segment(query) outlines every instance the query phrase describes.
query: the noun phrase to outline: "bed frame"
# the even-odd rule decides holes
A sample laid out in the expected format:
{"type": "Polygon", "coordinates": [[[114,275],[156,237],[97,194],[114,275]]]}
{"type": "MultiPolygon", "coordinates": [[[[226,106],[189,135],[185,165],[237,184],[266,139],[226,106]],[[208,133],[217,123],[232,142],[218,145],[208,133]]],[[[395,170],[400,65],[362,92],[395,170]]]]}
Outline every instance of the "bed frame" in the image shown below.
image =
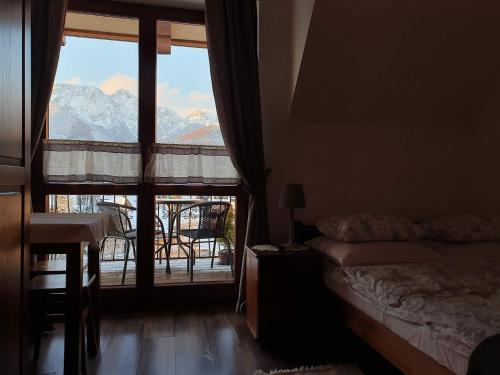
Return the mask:
{"type": "MultiPolygon", "coordinates": [[[[341,320],[349,329],[363,340],[401,371],[407,375],[450,375],[454,373],[447,368],[441,365],[431,357],[419,350],[378,322],[333,292],[328,289],[328,294],[338,302],[341,320]]],[[[302,243],[307,240],[321,235],[314,226],[299,224],[296,228],[297,238],[298,242],[302,243]]]]}
{"type": "Polygon", "coordinates": [[[410,375],[449,375],[454,373],[451,370],[441,365],[428,355],[419,350],[372,318],[346,301],[335,295],[340,301],[340,306],[342,321],[348,328],[367,343],[380,354],[405,374],[410,375]]]}

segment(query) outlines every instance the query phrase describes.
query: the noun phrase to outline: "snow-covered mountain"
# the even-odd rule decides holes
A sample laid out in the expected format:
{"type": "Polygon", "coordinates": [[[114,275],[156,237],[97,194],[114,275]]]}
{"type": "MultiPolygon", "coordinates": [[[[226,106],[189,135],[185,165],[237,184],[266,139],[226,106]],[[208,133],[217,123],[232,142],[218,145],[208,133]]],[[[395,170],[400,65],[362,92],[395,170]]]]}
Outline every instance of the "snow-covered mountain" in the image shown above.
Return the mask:
{"type": "MultiPolygon", "coordinates": [[[[56,139],[89,140],[117,142],[138,142],[138,99],[133,93],[122,88],[109,96],[97,87],[74,84],[55,84],[51,98],[49,116],[49,138],[56,139]]],[[[212,145],[224,145],[216,115],[205,111],[197,110],[183,117],[168,107],[157,107],[157,141],[164,143],[174,143],[212,145]]]]}
{"type": "Polygon", "coordinates": [[[191,123],[202,123],[206,126],[218,126],[218,121],[217,117],[214,112],[213,114],[212,114],[208,112],[200,110],[196,110],[192,112],[185,118],[191,123]]]}

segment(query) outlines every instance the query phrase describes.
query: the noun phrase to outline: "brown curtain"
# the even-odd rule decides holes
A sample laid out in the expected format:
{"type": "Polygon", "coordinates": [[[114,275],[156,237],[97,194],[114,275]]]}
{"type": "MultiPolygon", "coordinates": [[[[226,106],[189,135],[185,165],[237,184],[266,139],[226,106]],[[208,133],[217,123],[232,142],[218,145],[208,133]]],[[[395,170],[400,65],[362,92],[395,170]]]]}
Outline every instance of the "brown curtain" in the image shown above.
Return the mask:
{"type": "MultiPolygon", "coordinates": [[[[221,131],[232,161],[241,178],[241,183],[250,196],[246,240],[246,246],[260,243],[267,243],[269,239],[266,194],[266,185],[267,173],[265,169],[262,133],[258,66],[257,47],[257,9],[255,0],[205,0],[205,15],[210,66],[213,89],[221,131]]],[[[245,259],[244,254],[240,286],[240,297],[236,309],[240,309],[243,298],[244,265],[245,259]]]]}
{"type": "Polygon", "coordinates": [[[39,144],[44,125],[45,118],[49,103],[55,77],[63,35],[65,17],[67,6],[67,0],[37,0],[32,3],[31,56],[31,73],[32,107],[31,151],[32,159],[39,144]]]}

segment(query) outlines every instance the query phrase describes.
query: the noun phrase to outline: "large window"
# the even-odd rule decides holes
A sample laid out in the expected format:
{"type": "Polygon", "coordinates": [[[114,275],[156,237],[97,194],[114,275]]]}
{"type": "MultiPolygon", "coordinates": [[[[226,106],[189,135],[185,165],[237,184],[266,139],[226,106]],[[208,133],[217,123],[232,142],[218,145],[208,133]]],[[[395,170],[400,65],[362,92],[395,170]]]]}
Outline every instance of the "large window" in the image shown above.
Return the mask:
{"type": "MultiPolygon", "coordinates": [[[[98,25],[106,25],[126,31],[137,32],[139,20],[71,13],[67,14],[65,37],[63,41],[48,113],[48,137],[44,145],[44,167],[45,181],[51,183],[140,183],[141,157],[138,136],[138,44],[134,41],[107,39],[106,29],[96,32],[89,30],[98,25]]],[[[137,195],[100,195],[58,194],[48,196],[48,211],[53,212],[70,212],[93,213],[101,212],[100,202],[118,204],[125,228],[116,227],[116,232],[102,245],[101,268],[103,286],[124,285],[135,285],[135,252],[130,250],[128,266],[124,273],[124,261],[126,254],[126,243],[122,229],[131,230],[136,228],[137,195]]]]}
{"type": "Polygon", "coordinates": [[[237,268],[235,264],[237,247],[236,219],[238,215],[237,201],[239,177],[232,164],[221,133],[214,100],[204,26],[178,23],[161,20],[155,21],[157,44],[156,82],[147,80],[144,86],[152,95],[156,91],[156,122],[148,125],[144,119],[149,117],[146,104],[142,113],[139,107],[139,58],[143,69],[147,69],[151,56],[139,55],[139,20],[69,12],[66,19],[65,34],[49,108],[47,138],[44,142],[44,179],[50,194],[47,201],[49,211],[91,213],[108,211],[110,205],[115,205],[118,219],[114,233],[102,244],[101,270],[103,286],[136,286],[140,287],[152,272],[155,285],[217,282],[234,282],[237,268]],[[153,182],[153,189],[141,189],[143,182],[153,182]],[[155,238],[139,238],[140,233],[153,233],[155,238]],[[140,131],[139,126],[154,128],[156,132],[140,131]],[[154,202],[149,208],[139,202],[154,202]]]}
{"type": "MultiPolygon", "coordinates": [[[[212,87],[208,54],[205,43],[205,27],[199,26],[157,21],[157,91],[156,142],[151,149],[150,168],[146,176],[158,184],[233,184],[237,182],[237,177],[225,147],[218,121],[212,87]],[[197,40],[197,42],[185,43],[186,40],[197,40]]],[[[162,236],[155,235],[155,283],[160,284],[180,282],[209,282],[232,281],[234,275],[235,223],[236,201],[235,196],[219,196],[157,195],[156,200],[157,222],[161,222],[157,229],[165,229],[167,246],[163,247],[162,236]],[[219,220],[226,227],[217,233],[216,225],[219,220]],[[169,263],[169,272],[165,272],[167,259],[169,263]]]]}

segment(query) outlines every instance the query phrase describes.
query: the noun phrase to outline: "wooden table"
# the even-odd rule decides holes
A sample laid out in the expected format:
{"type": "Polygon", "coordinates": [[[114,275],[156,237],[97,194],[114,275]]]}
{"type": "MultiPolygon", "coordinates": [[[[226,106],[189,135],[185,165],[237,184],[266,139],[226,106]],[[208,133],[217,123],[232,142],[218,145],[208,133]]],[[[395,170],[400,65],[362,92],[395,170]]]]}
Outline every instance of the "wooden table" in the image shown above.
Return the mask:
{"type": "Polygon", "coordinates": [[[30,224],[30,240],[32,254],[66,254],[66,297],[65,310],[64,374],[79,374],[81,369],[82,289],[83,259],[84,244],[88,242],[88,272],[96,276],[95,282],[91,290],[95,307],[97,346],[99,349],[100,329],[100,277],[99,242],[104,239],[106,233],[114,230],[113,224],[109,216],[104,214],[80,214],[32,213],[30,224]]]}

